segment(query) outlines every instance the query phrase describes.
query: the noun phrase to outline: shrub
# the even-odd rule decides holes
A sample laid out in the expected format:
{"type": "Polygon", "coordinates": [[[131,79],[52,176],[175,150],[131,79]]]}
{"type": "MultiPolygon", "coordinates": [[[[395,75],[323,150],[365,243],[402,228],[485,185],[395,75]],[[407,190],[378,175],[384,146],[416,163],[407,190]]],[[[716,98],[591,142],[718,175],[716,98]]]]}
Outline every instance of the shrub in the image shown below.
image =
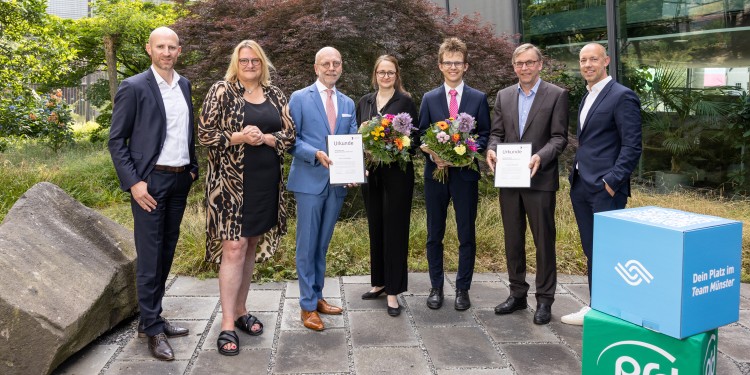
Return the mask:
{"type": "MultiPolygon", "coordinates": [[[[73,121],[72,112],[68,104],[62,99],[62,90],[58,90],[39,96],[32,90],[25,90],[18,94],[9,98],[4,95],[0,101],[0,138],[17,136],[33,138],[37,138],[56,153],[67,143],[73,141],[73,133],[71,127],[73,121]]],[[[0,151],[4,150],[5,140],[0,145],[0,151]]]]}

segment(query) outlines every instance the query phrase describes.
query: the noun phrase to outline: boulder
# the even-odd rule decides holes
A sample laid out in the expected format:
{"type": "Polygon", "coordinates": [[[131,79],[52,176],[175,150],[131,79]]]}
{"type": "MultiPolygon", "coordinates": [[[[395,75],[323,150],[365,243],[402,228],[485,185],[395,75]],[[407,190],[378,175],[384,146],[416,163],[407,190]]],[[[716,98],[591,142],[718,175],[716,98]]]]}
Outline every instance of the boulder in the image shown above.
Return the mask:
{"type": "Polygon", "coordinates": [[[43,182],[33,186],[15,203],[0,226],[0,374],[48,374],[67,358],[125,319],[134,315],[137,310],[135,279],[135,247],[132,232],[68,196],[62,189],[50,183],[43,182]]]}

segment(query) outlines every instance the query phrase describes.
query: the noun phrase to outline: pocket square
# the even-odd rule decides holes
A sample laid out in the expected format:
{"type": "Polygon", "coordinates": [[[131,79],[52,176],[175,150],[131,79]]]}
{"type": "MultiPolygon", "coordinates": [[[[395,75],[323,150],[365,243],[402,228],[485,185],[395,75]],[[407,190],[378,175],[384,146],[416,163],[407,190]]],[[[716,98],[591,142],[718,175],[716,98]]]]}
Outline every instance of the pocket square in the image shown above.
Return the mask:
{"type": "Polygon", "coordinates": [[[343,113],[342,116],[343,118],[347,118],[352,117],[352,115],[347,113],[343,113]]]}

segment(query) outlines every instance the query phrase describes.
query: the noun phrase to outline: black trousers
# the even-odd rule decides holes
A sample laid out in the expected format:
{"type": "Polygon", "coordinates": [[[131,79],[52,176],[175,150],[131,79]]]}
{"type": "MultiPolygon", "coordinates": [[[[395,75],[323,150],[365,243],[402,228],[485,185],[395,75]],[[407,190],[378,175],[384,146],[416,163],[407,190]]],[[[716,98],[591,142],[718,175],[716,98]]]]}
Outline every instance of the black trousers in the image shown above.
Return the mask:
{"type": "Polygon", "coordinates": [[[555,246],[556,234],[555,218],[556,196],[555,191],[540,191],[536,190],[503,188],[500,192],[500,201],[501,213],[504,230],[504,238],[511,297],[525,298],[529,289],[529,285],[526,281],[527,266],[525,246],[527,216],[536,250],[536,278],[535,282],[537,303],[553,304],[557,280],[556,265],[556,250],[555,246]]]}
{"type": "Polygon", "coordinates": [[[180,225],[185,209],[189,190],[192,183],[192,178],[188,170],[178,173],[154,170],[146,179],[149,194],[154,198],[157,203],[156,208],[149,212],[142,209],[131,196],[131,207],[134,219],[134,234],[137,256],[136,282],[141,323],[145,328],[145,333],[151,337],[164,331],[164,322],[161,317],[162,307],[162,299],[164,295],[166,281],[170,271],[180,230],[180,225]]]}
{"type": "Polygon", "coordinates": [[[587,259],[587,264],[589,292],[591,292],[592,279],[593,245],[594,213],[626,208],[627,200],[627,195],[617,192],[614,197],[610,196],[608,192],[604,189],[593,194],[589,193],[580,181],[578,176],[575,176],[570,191],[571,202],[579,231],[583,251],[587,259]]]}
{"type": "Polygon", "coordinates": [[[389,295],[396,295],[406,291],[408,287],[408,269],[407,264],[409,244],[410,212],[413,197],[414,179],[414,168],[413,163],[408,163],[405,171],[401,170],[397,163],[379,166],[371,170],[367,184],[362,185],[362,190],[368,221],[370,242],[371,272],[371,286],[385,286],[385,292],[389,295]]]}

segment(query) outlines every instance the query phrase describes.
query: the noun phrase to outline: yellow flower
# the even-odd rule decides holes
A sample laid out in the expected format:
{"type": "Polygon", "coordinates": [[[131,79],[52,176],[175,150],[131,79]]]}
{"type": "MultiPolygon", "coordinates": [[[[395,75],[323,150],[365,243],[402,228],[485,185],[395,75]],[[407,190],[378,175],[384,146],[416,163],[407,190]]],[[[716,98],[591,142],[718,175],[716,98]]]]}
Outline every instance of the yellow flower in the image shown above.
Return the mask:
{"type": "Polygon", "coordinates": [[[464,155],[466,151],[466,147],[462,144],[453,148],[454,152],[459,155],[464,155]]]}
{"type": "Polygon", "coordinates": [[[401,139],[402,142],[404,147],[409,147],[411,143],[411,141],[409,137],[407,136],[402,136],[401,139]]]}

